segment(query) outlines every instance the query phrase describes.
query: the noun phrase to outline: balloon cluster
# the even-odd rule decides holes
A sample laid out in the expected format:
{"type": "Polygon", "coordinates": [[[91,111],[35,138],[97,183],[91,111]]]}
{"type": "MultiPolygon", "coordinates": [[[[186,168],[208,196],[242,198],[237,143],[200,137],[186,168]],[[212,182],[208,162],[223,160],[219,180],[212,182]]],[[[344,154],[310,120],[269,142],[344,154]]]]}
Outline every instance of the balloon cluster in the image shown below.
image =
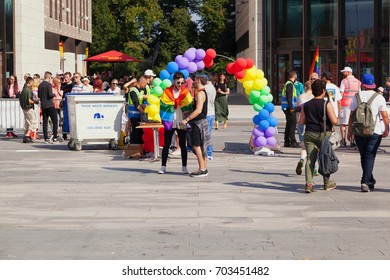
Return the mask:
{"type": "MultiPolygon", "coordinates": [[[[153,140],[154,142],[153,134],[153,130],[150,128],[144,128],[143,140],[144,142],[144,147],[143,147],[146,152],[154,152],[154,145],[153,140]]],[[[159,138],[159,145],[161,148],[164,144],[164,128],[159,128],[158,132],[159,138]]]]}
{"type": "Polygon", "coordinates": [[[152,93],[147,97],[148,107],[147,105],[144,112],[148,114],[148,119],[156,121],[161,122],[160,111],[160,101],[159,97],[152,93]]]}
{"type": "Polygon", "coordinates": [[[264,76],[264,72],[256,67],[253,60],[249,58],[246,59],[242,58],[238,58],[235,62],[229,63],[226,68],[227,72],[234,75],[243,86],[247,95],[249,95],[249,101],[253,106],[254,110],[259,113],[253,117],[253,123],[256,125],[252,132],[254,141],[253,142],[255,146],[260,147],[268,146],[272,147],[276,145],[277,141],[275,137],[278,119],[270,115],[274,110],[275,108],[271,102],[273,101],[273,97],[270,93],[270,89],[267,85],[268,81],[264,76]]]}

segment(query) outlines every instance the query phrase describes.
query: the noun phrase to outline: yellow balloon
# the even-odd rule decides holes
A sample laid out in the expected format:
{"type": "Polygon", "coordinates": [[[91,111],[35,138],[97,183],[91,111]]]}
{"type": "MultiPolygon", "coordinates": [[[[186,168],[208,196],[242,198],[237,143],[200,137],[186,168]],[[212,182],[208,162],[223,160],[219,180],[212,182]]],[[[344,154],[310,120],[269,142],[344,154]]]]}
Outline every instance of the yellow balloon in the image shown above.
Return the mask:
{"type": "Polygon", "coordinates": [[[246,75],[245,77],[251,80],[255,79],[256,75],[256,66],[254,66],[251,68],[246,70],[246,75]]]}
{"type": "Polygon", "coordinates": [[[251,89],[245,89],[245,93],[248,95],[250,95],[251,89]]]}
{"type": "Polygon", "coordinates": [[[264,78],[264,72],[262,70],[258,69],[256,71],[256,77],[257,79],[261,79],[264,78]]]}
{"type": "Polygon", "coordinates": [[[161,118],[159,114],[155,114],[157,115],[154,115],[152,120],[158,121],[161,122],[161,118]]]}
{"type": "Polygon", "coordinates": [[[159,110],[157,105],[153,104],[152,104],[148,106],[148,115],[149,113],[152,117],[153,116],[159,113],[159,110]]]}
{"type": "Polygon", "coordinates": [[[254,84],[254,88],[257,90],[260,90],[266,85],[264,79],[256,79],[254,84]]]}
{"type": "Polygon", "coordinates": [[[158,104],[159,102],[159,98],[153,95],[149,95],[147,99],[148,103],[151,104],[158,104]]]}
{"type": "Polygon", "coordinates": [[[264,84],[264,86],[268,85],[268,83],[267,79],[263,77],[262,79],[264,84]]]}
{"type": "Polygon", "coordinates": [[[243,87],[246,89],[252,89],[253,85],[254,85],[254,81],[252,80],[248,80],[243,83],[243,87]]]}

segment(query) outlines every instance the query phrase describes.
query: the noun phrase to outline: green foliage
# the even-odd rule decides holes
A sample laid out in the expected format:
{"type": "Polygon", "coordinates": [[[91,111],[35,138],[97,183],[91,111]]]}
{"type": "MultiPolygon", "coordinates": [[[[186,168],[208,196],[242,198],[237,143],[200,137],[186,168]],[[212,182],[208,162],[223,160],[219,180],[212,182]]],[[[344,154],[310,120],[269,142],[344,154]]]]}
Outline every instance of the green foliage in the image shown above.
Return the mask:
{"type": "MultiPolygon", "coordinates": [[[[215,49],[217,53],[232,57],[235,56],[235,38],[234,20],[232,21],[230,15],[233,7],[234,12],[234,0],[96,0],[92,0],[93,36],[93,41],[90,48],[90,56],[113,49],[126,53],[141,60],[141,63],[115,64],[115,77],[122,73],[140,75],[145,69],[152,68],[156,73],[165,68],[168,62],[173,60],[177,54],[181,54],[190,47],[202,48],[206,49],[211,48],[215,49]],[[194,22],[193,17],[194,12],[201,17],[200,22],[194,22]]],[[[112,64],[94,63],[90,65],[90,72],[106,69],[111,70],[112,64]]],[[[216,59],[212,71],[223,71],[229,61],[222,59],[216,59]]]]}

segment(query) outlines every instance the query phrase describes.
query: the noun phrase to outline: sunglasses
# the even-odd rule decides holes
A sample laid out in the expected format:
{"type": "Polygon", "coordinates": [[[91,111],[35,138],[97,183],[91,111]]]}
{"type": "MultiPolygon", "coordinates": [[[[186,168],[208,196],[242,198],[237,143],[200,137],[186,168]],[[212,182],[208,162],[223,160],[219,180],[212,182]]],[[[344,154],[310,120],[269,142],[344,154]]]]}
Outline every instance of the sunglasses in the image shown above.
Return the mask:
{"type": "Polygon", "coordinates": [[[113,85],[117,85],[119,83],[110,83],[113,85]]]}
{"type": "Polygon", "coordinates": [[[180,85],[184,84],[184,82],[177,81],[176,84],[180,85]]]}

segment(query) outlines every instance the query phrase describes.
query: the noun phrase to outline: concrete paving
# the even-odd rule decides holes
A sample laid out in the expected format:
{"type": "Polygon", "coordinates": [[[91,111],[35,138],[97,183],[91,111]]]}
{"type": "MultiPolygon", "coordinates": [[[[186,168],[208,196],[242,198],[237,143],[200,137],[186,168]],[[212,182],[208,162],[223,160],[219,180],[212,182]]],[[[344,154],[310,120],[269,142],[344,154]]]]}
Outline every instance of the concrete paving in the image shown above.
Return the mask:
{"type": "MultiPolygon", "coordinates": [[[[105,145],[85,145],[80,152],[67,150],[66,142],[54,145],[46,145],[40,140],[33,144],[23,144],[20,139],[5,139],[3,134],[0,139],[0,259],[227,259],[390,259],[390,188],[388,180],[389,153],[380,152],[377,157],[375,169],[377,184],[375,192],[361,194],[359,181],[361,175],[359,157],[356,151],[350,148],[340,148],[337,152],[341,162],[339,172],[333,176],[338,185],[333,191],[322,191],[320,178],[316,178],[316,193],[304,194],[304,176],[295,175],[295,167],[299,157],[299,149],[285,148],[283,154],[271,157],[252,156],[247,145],[252,126],[251,121],[254,111],[250,105],[230,105],[230,126],[225,130],[213,131],[215,151],[213,160],[208,162],[209,176],[204,178],[192,178],[179,172],[181,167],[181,159],[171,159],[168,163],[168,174],[157,175],[161,163],[144,160],[129,160],[121,158],[121,152],[108,150],[105,145]]],[[[195,170],[197,164],[195,156],[190,153],[188,163],[189,171],[195,170]]],[[[390,139],[383,142],[382,148],[389,149],[390,139]]],[[[282,116],[279,110],[276,115],[282,116]]]]}

